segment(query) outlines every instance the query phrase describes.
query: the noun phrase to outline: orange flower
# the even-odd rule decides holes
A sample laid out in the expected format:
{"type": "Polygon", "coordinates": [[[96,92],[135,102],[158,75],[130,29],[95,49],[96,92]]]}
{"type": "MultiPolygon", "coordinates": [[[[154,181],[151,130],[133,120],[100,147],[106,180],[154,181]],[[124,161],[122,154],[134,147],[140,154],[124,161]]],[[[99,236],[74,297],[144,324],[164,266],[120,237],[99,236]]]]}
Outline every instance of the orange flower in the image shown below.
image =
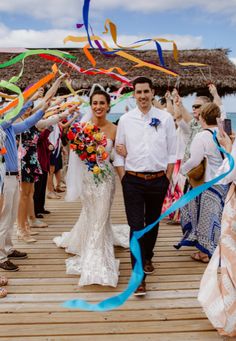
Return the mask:
{"type": "Polygon", "coordinates": [[[105,160],[108,158],[108,153],[107,152],[103,152],[102,155],[102,159],[105,160]]]}
{"type": "Polygon", "coordinates": [[[88,135],[92,134],[91,133],[91,129],[90,129],[86,127],[83,129],[83,132],[88,135]]]}
{"type": "Polygon", "coordinates": [[[5,155],[7,152],[6,148],[4,147],[2,148],[0,148],[0,155],[5,155]]]}
{"type": "Polygon", "coordinates": [[[79,143],[78,145],[78,149],[81,150],[83,150],[85,146],[83,143],[79,143]]]}
{"type": "Polygon", "coordinates": [[[74,152],[77,148],[77,146],[75,144],[70,144],[70,150],[71,148],[74,152]]]}

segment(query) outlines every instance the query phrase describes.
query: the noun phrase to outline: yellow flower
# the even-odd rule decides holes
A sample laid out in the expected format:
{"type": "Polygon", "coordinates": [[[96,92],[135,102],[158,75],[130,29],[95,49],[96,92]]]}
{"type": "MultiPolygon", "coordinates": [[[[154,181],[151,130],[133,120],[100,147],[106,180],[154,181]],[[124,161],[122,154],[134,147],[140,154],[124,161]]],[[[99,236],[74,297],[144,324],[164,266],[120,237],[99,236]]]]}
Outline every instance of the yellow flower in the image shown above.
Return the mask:
{"type": "Polygon", "coordinates": [[[98,146],[97,151],[98,154],[103,154],[105,152],[105,148],[102,146],[98,146]]]}
{"type": "Polygon", "coordinates": [[[86,128],[89,130],[93,130],[94,129],[94,125],[91,123],[89,121],[86,125],[86,128]]]}
{"type": "Polygon", "coordinates": [[[92,146],[88,146],[86,150],[87,150],[88,153],[92,153],[94,150],[94,146],[90,145],[92,146]]]}
{"type": "Polygon", "coordinates": [[[101,141],[103,137],[104,136],[100,133],[96,133],[95,135],[94,133],[94,137],[96,141],[101,141]]]}
{"type": "Polygon", "coordinates": [[[99,167],[98,166],[94,166],[93,169],[93,173],[95,174],[99,174],[101,171],[99,167]]]}

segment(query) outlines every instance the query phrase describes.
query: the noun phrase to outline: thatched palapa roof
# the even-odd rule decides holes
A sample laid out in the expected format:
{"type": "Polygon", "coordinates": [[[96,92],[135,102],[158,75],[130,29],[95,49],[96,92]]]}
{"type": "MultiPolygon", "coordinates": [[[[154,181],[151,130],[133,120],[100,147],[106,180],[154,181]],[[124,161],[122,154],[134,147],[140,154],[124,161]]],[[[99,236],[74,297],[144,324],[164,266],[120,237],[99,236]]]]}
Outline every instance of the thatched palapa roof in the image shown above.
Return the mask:
{"type": "MultiPolygon", "coordinates": [[[[99,50],[93,50],[91,51],[97,62],[96,68],[101,67],[107,69],[113,66],[120,66],[124,71],[128,71],[127,78],[132,79],[138,76],[145,76],[150,77],[153,81],[155,86],[156,94],[162,96],[169,87],[170,91],[174,86],[178,86],[181,97],[196,92],[199,94],[209,94],[207,87],[207,82],[213,82],[217,87],[220,97],[229,94],[236,93],[236,66],[229,60],[228,55],[229,50],[223,49],[196,49],[194,50],[179,50],[179,62],[193,62],[204,63],[208,65],[204,67],[182,67],[174,60],[172,51],[163,51],[166,67],[178,73],[179,79],[173,77],[166,74],[146,67],[138,68],[133,68],[133,63],[119,56],[106,57],[101,54],[99,50]]],[[[24,73],[18,84],[22,89],[35,82],[45,75],[50,72],[52,63],[38,56],[30,56],[25,59],[25,66],[24,73]]],[[[75,71],[69,71],[73,80],[72,85],[75,90],[83,88],[91,88],[94,83],[98,83],[113,90],[118,89],[121,84],[115,80],[106,75],[100,75],[92,76],[79,74],[75,71]]],[[[138,58],[160,65],[156,51],[152,50],[138,50],[129,52],[138,58]]],[[[84,54],[82,49],[69,49],[60,49],[76,56],[76,64],[85,69],[92,67],[84,54]]],[[[8,80],[14,75],[18,74],[22,65],[19,63],[12,66],[0,69],[0,79],[8,80]]],[[[13,53],[0,53],[0,64],[17,55],[13,53]]],[[[69,70],[64,66],[59,66],[63,72],[69,70]]],[[[60,91],[66,91],[65,88],[60,91]]]]}

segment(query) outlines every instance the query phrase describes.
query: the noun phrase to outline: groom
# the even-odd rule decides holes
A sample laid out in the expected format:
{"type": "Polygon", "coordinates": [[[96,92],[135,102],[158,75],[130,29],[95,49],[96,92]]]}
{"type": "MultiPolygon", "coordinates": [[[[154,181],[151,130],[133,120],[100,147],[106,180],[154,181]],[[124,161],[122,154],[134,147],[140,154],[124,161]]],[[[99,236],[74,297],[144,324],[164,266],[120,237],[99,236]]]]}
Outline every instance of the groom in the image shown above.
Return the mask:
{"type": "MultiPolygon", "coordinates": [[[[124,114],[120,119],[117,131],[116,140],[116,150],[114,164],[116,168],[122,184],[127,219],[131,230],[130,239],[134,231],[140,230],[157,220],[161,213],[163,203],[170,181],[176,159],[176,131],[174,122],[172,116],[168,112],[155,108],[152,104],[152,100],[154,96],[154,91],[152,82],[149,78],[143,77],[138,77],[133,81],[134,93],[137,106],[132,110],[124,114]],[[126,148],[127,154],[126,158],[119,155],[119,151],[123,144],[126,148]]],[[[145,275],[153,273],[154,267],[152,263],[153,251],[157,237],[159,224],[156,224],[154,228],[143,236],[139,241],[143,265],[144,274],[144,278],[134,295],[141,296],[146,294],[145,275]]],[[[131,253],[132,268],[134,267],[135,259],[131,253]]]]}

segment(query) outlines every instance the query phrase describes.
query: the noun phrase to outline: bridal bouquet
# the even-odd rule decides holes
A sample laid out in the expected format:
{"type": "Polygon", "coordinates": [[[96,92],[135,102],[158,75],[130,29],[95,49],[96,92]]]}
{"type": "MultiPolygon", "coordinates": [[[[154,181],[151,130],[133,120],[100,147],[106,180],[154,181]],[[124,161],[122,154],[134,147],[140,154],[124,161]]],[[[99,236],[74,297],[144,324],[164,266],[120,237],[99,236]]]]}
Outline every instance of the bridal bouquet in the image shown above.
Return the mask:
{"type": "Polygon", "coordinates": [[[69,129],[67,136],[70,142],[70,147],[88,167],[88,171],[91,171],[93,174],[95,183],[97,184],[105,179],[111,173],[110,169],[108,165],[105,161],[107,160],[109,155],[106,151],[105,148],[107,144],[107,139],[104,133],[100,131],[98,127],[89,121],[90,122],[84,122],[74,123],[69,129]]]}

